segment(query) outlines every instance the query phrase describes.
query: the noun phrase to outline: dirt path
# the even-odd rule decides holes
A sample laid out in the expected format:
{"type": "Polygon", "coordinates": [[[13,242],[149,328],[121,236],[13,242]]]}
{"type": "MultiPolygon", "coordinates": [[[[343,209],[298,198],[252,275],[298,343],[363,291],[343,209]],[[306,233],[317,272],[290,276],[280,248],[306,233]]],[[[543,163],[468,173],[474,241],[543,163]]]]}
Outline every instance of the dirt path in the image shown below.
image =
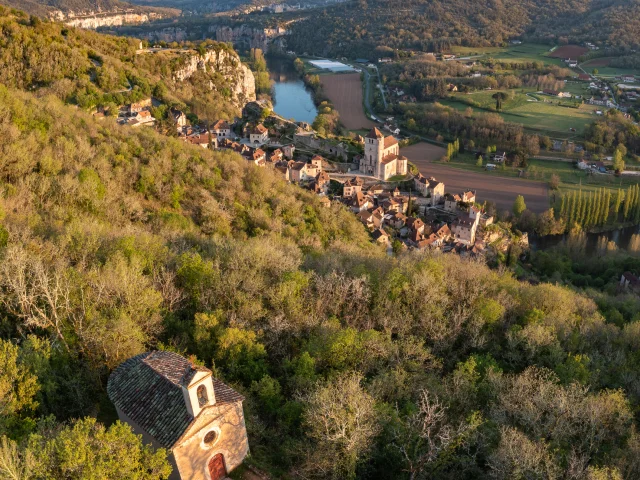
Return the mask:
{"type": "Polygon", "coordinates": [[[423,176],[433,176],[444,183],[446,192],[455,193],[460,193],[466,190],[475,190],[479,203],[486,200],[495,202],[499,210],[511,210],[515,199],[519,195],[523,195],[528,209],[536,213],[541,213],[549,208],[548,189],[546,183],[513,178],[500,177],[498,172],[488,173],[477,173],[455,168],[441,163],[435,160],[442,156],[443,148],[425,143],[419,143],[403,149],[401,153],[417,166],[423,176]]]}

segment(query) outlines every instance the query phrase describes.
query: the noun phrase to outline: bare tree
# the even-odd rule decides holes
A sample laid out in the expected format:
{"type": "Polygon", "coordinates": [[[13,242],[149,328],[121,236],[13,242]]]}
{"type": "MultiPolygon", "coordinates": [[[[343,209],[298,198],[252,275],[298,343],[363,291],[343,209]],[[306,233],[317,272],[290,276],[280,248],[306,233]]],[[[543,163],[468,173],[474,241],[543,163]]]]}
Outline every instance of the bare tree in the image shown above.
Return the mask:
{"type": "Polygon", "coordinates": [[[57,338],[68,351],[69,347],[63,333],[65,317],[71,312],[71,290],[62,266],[58,264],[48,267],[38,258],[28,252],[22,246],[10,245],[7,250],[4,260],[0,265],[0,287],[2,291],[0,302],[10,313],[21,319],[26,327],[52,330],[57,338]]]}
{"type": "Polygon", "coordinates": [[[357,463],[363,459],[379,430],[379,426],[374,408],[374,399],[360,386],[361,376],[356,373],[345,373],[326,384],[319,384],[312,392],[300,398],[307,404],[304,418],[307,434],[314,442],[312,449],[307,451],[305,464],[300,473],[303,477],[355,478],[357,463]]]}
{"type": "Polygon", "coordinates": [[[474,416],[470,423],[462,422],[455,426],[450,423],[447,417],[446,408],[437,397],[422,389],[417,412],[408,419],[405,430],[395,432],[395,445],[400,451],[405,460],[406,468],[411,480],[421,478],[428,472],[434,472],[444,465],[447,460],[447,455],[464,446],[469,440],[471,435],[481,423],[480,418],[474,416]]]}
{"type": "Polygon", "coordinates": [[[37,466],[37,461],[30,450],[25,450],[21,452],[16,443],[3,435],[0,439],[0,479],[5,480],[27,480],[33,478],[33,473],[37,466]]]}

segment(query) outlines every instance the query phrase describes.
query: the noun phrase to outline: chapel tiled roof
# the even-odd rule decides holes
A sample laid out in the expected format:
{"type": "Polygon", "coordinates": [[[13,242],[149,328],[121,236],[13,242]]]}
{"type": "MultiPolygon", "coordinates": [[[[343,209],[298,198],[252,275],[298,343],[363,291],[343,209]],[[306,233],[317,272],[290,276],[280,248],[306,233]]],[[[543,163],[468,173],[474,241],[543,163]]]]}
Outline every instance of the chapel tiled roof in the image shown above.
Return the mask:
{"type": "MultiPolygon", "coordinates": [[[[195,367],[185,358],[175,353],[167,351],[156,351],[139,354],[125,361],[112,372],[107,385],[108,396],[118,409],[161,444],[164,448],[171,448],[187,429],[194,419],[187,409],[182,390],[182,385],[187,385],[198,371],[207,370],[200,367],[195,367]]],[[[214,393],[217,405],[244,400],[242,395],[218,380],[213,379],[214,393]]]]}

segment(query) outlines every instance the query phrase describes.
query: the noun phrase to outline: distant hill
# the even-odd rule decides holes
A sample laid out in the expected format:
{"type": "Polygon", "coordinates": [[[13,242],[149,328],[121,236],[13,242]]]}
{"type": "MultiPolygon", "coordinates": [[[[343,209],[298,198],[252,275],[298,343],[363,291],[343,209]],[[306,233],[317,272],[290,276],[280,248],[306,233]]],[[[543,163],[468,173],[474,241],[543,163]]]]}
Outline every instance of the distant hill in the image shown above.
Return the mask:
{"type": "Polygon", "coordinates": [[[225,44],[210,41],[205,45],[208,53],[218,53],[222,66],[195,72],[187,79],[179,82],[177,72],[191,67],[198,54],[195,50],[186,48],[139,54],[140,40],[106,35],[87,30],[65,26],[61,23],[40,21],[21,12],[16,12],[0,6],[0,82],[9,87],[55,95],[65,101],[89,110],[99,107],[113,107],[154,95],[168,105],[173,105],[205,118],[230,118],[239,113],[247,92],[254,88],[252,75],[233,49],[225,44]]]}
{"type": "Polygon", "coordinates": [[[135,13],[148,14],[153,13],[160,16],[173,16],[179,14],[179,10],[136,6],[130,3],[117,0],[1,0],[0,3],[10,7],[24,11],[30,14],[62,20],[81,15],[93,15],[97,14],[102,15],[110,13],[119,13],[127,11],[131,11],[135,13]]]}
{"type": "Polygon", "coordinates": [[[640,3],[623,0],[541,0],[523,0],[479,2],[468,0],[408,0],[400,3],[394,0],[358,0],[326,8],[312,16],[299,15],[299,20],[291,25],[292,34],[288,40],[289,45],[297,51],[330,56],[366,56],[374,54],[376,49],[414,49],[424,51],[442,51],[453,45],[475,46],[501,45],[514,37],[552,43],[595,42],[620,48],[632,48],[640,44],[640,3]]]}

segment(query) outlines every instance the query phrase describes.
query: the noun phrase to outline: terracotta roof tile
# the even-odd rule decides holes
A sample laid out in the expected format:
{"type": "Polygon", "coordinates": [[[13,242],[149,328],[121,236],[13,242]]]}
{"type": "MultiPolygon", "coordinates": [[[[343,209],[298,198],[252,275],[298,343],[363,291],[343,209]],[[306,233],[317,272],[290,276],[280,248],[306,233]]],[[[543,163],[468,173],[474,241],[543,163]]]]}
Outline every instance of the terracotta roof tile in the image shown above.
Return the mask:
{"type": "Polygon", "coordinates": [[[366,137],[369,138],[384,138],[384,135],[375,127],[373,127],[367,135],[366,137]]]}
{"type": "Polygon", "coordinates": [[[398,144],[398,140],[394,137],[393,136],[389,136],[384,139],[384,148],[388,148],[394,145],[398,144]]]}

